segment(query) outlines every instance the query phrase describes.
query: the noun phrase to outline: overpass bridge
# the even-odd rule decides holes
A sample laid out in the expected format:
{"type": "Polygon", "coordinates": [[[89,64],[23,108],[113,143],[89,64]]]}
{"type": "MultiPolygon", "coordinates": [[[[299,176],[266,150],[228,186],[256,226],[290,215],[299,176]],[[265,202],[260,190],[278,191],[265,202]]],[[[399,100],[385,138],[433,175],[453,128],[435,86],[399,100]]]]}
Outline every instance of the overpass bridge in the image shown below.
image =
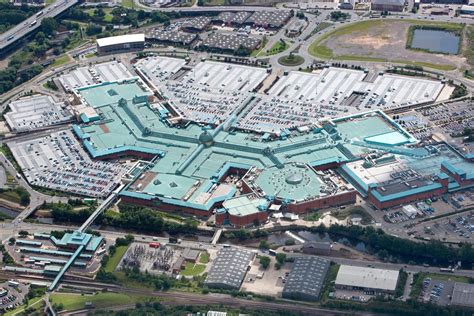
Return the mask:
{"type": "Polygon", "coordinates": [[[41,27],[41,21],[46,18],[55,18],[79,2],[79,0],[58,0],[53,3],[29,18],[12,28],[5,32],[0,35],[0,56],[9,50],[8,49],[12,47],[27,35],[41,27]]]}

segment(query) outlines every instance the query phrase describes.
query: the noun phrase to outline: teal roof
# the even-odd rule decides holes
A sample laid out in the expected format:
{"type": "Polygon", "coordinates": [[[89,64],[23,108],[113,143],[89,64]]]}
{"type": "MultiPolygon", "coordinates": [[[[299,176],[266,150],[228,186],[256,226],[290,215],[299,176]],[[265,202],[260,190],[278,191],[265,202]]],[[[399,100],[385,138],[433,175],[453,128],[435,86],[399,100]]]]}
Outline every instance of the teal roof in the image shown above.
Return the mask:
{"type": "Polygon", "coordinates": [[[245,196],[241,196],[231,199],[227,200],[223,202],[223,206],[229,214],[236,216],[244,216],[253,214],[258,213],[267,209],[269,203],[266,199],[260,198],[249,199],[249,197],[244,195],[245,196]]]}

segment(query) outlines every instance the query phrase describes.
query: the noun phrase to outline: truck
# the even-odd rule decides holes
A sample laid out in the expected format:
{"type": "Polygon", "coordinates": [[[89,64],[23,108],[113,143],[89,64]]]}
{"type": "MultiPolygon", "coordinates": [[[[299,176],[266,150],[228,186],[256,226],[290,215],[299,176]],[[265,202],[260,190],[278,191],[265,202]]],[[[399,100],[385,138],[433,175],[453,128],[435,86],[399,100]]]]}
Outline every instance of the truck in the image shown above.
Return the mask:
{"type": "Polygon", "coordinates": [[[160,243],[156,242],[150,242],[149,245],[150,248],[153,248],[158,249],[160,247],[160,243]]]}
{"type": "Polygon", "coordinates": [[[37,22],[37,20],[34,20],[34,21],[30,23],[30,27],[34,26],[37,22]]]}

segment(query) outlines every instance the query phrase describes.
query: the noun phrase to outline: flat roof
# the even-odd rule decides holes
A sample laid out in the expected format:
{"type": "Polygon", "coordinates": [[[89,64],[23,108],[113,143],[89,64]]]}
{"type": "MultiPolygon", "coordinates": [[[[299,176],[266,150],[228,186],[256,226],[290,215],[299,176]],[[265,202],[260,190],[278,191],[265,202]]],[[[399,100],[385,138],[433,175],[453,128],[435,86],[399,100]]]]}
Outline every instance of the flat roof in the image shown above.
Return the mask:
{"type": "Polygon", "coordinates": [[[335,282],[336,285],[374,289],[390,291],[394,291],[397,284],[399,274],[399,270],[389,270],[372,268],[341,265],[338,272],[335,282]]]}
{"type": "Polygon", "coordinates": [[[235,198],[227,200],[223,202],[223,207],[227,209],[229,214],[236,216],[244,216],[260,212],[263,210],[260,208],[266,209],[268,205],[268,201],[266,199],[253,197],[251,200],[248,196],[240,196],[235,198]]]}
{"type": "Polygon", "coordinates": [[[142,34],[130,34],[117,36],[101,38],[97,39],[97,45],[100,47],[115,45],[130,43],[139,42],[144,42],[145,40],[145,36],[142,32],[142,34]]]}
{"type": "Polygon", "coordinates": [[[474,307],[474,284],[469,284],[465,283],[455,282],[451,302],[453,305],[457,305],[474,307]]]}

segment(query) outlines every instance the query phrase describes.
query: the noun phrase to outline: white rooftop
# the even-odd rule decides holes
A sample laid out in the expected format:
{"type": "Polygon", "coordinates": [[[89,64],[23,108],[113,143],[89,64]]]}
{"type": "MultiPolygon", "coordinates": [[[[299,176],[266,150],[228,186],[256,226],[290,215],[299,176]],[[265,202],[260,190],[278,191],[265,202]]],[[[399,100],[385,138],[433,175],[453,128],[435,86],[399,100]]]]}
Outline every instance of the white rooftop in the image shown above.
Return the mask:
{"type": "Polygon", "coordinates": [[[398,282],[399,271],[362,267],[357,267],[345,265],[341,265],[334,284],[338,285],[360,287],[374,289],[394,291],[398,282]]]}
{"type": "Polygon", "coordinates": [[[111,37],[109,37],[97,39],[97,45],[100,47],[108,46],[113,45],[129,43],[136,42],[144,42],[145,40],[145,36],[142,32],[142,34],[130,34],[111,37]]]}

